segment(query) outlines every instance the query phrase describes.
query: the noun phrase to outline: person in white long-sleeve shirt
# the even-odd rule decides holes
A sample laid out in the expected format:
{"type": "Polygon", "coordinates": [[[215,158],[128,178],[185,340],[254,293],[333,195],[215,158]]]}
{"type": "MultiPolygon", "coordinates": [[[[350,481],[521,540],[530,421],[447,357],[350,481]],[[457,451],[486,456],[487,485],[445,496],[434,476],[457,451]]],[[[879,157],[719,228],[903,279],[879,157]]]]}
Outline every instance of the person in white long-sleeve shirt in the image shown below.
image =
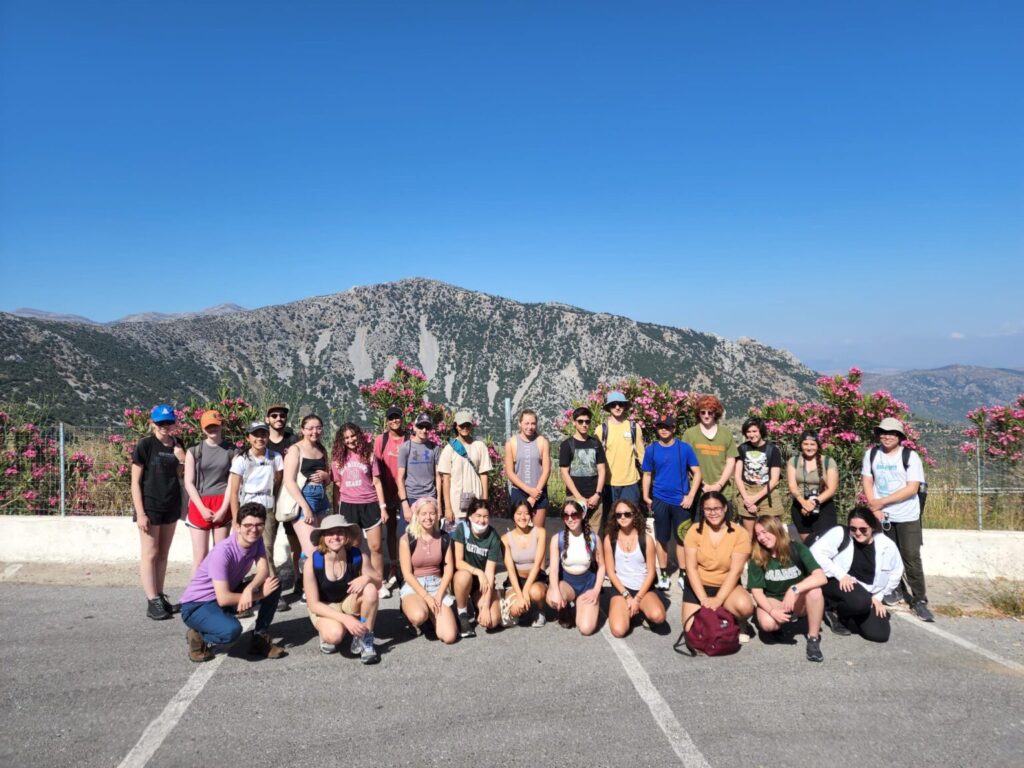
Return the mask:
{"type": "Polygon", "coordinates": [[[869,508],[857,507],[849,513],[847,526],[836,526],[825,533],[811,545],[811,552],[829,579],[823,589],[826,602],[826,618],[834,634],[845,635],[855,632],[873,642],[887,642],[891,630],[888,610],[881,599],[899,584],[903,573],[903,563],[896,545],[885,536],[876,535],[880,530],[880,523],[869,508]]]}

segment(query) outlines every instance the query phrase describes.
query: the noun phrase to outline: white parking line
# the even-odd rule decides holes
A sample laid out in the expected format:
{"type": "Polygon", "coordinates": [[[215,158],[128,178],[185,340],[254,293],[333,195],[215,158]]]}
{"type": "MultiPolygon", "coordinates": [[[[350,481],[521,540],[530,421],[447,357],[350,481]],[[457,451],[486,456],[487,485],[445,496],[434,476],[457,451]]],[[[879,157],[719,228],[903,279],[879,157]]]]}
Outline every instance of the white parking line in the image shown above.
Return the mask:
{"type": "Polygon", "coordinates": [[[23,563],[15,563],[7,566],[0,575],[0,581],[3,581],[14,576],[22,567],[23,563]]]}
{"type": "Polygon", "coordinates": [[[1012,661],[932,624],[923,622],[910,614],[898,611],[893,611],[890,613],[921,629],[932,633],[940,637],[986,658],[1019,673],[1024,673],[1024,664],[1012,661]]]}
{"type": "Polygon", "coordinates": [[[673,750],[686,768],[710,768],[709,764],[675,716],[668,704],[655,687],[646,671],[627,644],[622,640],[612,636],[606,623],[602,633],[618,657],[623,667],[638,693],[649,709],[656,723],[666,736],[673,750]]]}
{"type": "MultiPolygon", "coordinates": [[[[132,749],[119,764],[118,768],[143,768],[149,761],[162,744],[227,656],[226,650],[210,661],[202,664],[192,673],[183,686],[163,710],[147,727],[132,749]]],[[[249,630],[255,621],[254,617],[241,621],[243,633],[249,630]]]]}

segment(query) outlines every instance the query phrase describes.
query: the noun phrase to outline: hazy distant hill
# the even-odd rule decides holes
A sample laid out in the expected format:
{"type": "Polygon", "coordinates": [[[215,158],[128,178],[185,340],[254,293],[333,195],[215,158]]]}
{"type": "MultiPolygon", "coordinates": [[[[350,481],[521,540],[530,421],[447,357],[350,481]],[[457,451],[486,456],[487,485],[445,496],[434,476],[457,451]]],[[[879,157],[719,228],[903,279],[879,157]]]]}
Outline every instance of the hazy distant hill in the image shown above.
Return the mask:
{"type": "MultiPolygon", "coordinates": [[[[218,316],[246,310],[245,308],[233,303],[224,303],[195,312],[183,313],[161,313],[153,312],[128,315],[105,324],[109,325],[132,322],[162,322],[193,317],[218,316]]],[[[93,320],[79,315],[70,315],[29,308],[19,308],[12,312],[15,316],[37,319],[94,325],[102,325],[93,320]]]]}
{"type": "Polygon", "coordinates": [[[864,389],[868,391],[886,390],[908,405],[915,415],[943,422],[954,423],[963,422],[966,412],[982,405],[1006,404],[1024,392],[1024,371],[1019,370],[956,365],[950,365],[938,369],[906,371],[888,374],[864,373],[864,389]]]}
{"type": "Polygon", "coordinates": [[[503,429],[503,399],[510,396],[516,409],[528,405],[539,410],[547,425],[572,399],[592,389],[600,380],[635,374],[670,382],[674,387],[718,392],[734,417],[768,396],[812,397],[814,374],[788,353],[748,340],[731,341],[708,333],[637,322],[620,316],[591,312],[561,304],[525,304],[424,279],[407,279],[255,310],[163,320],[125,322],[104,326],[21,318],[0,313],[0,399],[48,401],[57,414],[74,423],[115,421],[126,404],[148,404],[167,399],[177,403],[214,394],[220,380],[286,398],[300,408],[363,419],[357,387],[391,371],[397,358],[419,366],[432,380],[432,399],[472,408],[494,433],[503,429]]]}

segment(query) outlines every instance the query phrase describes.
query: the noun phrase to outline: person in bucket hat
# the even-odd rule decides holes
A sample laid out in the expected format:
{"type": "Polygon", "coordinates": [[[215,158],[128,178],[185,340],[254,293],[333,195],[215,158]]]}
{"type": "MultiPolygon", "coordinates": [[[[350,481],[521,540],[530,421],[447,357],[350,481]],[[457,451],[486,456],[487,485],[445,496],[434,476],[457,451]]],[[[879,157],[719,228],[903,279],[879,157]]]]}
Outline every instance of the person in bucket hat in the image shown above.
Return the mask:
{"type": "Polygon", "coordinates": [[[608,478],[605,486],[604,509],[609,511],[619,498],[641,504],[640,467],[644,459],[645,449],[642,432],[628,415],[631,403],[621,391],[612,391],[607,394],[603,409],[607,415],[596,434],[604,449],[608,471],[608,478]]]}

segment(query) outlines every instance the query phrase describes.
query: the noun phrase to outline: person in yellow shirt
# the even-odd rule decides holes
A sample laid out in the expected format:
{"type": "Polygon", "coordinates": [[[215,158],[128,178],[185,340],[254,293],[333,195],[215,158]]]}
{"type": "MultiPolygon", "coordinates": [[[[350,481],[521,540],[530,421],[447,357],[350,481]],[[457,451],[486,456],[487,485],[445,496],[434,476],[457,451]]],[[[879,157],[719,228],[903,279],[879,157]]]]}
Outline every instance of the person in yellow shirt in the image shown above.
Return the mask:
{"type": "Polygon", "coordinates": [[[604,410],[609,414],[597,433],[605,452],[609,478],[605,486],[604,509],[611,509],[620,499],[630,501],[637,505],[641,504],[640,470],[645,448],[641,431],[628,416],[631,404],[621,391],[613,391],[607,394],[604,410]]]}

